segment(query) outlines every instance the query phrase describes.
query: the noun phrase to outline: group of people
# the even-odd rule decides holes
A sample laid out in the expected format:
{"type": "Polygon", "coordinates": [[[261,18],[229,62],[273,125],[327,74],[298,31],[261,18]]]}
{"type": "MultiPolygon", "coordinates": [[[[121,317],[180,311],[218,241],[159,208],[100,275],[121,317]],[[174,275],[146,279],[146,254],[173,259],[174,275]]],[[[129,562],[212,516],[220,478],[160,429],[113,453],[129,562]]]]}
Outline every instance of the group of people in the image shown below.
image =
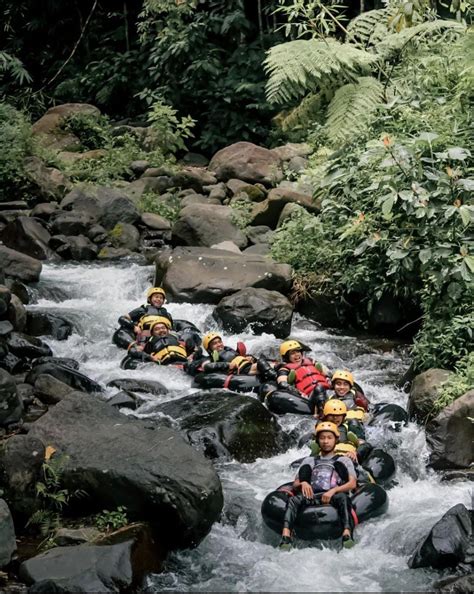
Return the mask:
{"type": "Polygon", "coordinates": [[[194,337],[186,337],[174,331],[172,317],[165,307],[166,293],[161,287],[153,287],[147,291],[147,303],[118,319],[122,327],[133,331],[136,339],[129,344],[129,354],[163,365],[174,363],[182,365],[184,370],[191,375],[214,372],[229,375],[255,375],[268,386],[308,400],[312,405],[316,421],[314,439],[311,443],[311,456],[303,460],[293,484],[294,495],[288,501],[280,546],[283,551],[291,548],[294,522],[301,507],[308,505],[331,504],[336,508],[343,528],[342,545],[347,548],[354,545],[350,495],[356,487],[358,475],[364,471],[357,464],[368,451],[361,419],[368,410],[369,402],[349,371],[338,369],[331,376],[324,366],[305,356],[306,347],[297,340],[286,340],[279,347],[281,361],[273,362],[248,354],[243,343],[239,342],[235,349],[225,345],[219,332],[206,333],[202,339],[202,345],[198,345],[194,337]]]}

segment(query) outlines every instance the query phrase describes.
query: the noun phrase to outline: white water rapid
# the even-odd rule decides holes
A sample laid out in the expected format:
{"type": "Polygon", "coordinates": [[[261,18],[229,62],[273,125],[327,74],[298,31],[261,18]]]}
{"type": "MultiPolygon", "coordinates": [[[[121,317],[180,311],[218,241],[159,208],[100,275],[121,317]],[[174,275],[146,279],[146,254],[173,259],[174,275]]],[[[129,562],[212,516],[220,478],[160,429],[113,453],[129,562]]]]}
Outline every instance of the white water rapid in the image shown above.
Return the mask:
{"type": "MultiPolygon", "coordinates": [[[[356,529],[357,546],[339,553],[334,549],[302,546],[286,553],[275,548],[279,538],[264,527],[260,513],[260,505],[267,493],[294,476],[288,463],[306,454],[307,448],[295,449],[269,459],[259,459],[253,464],[217,463],[217,469],[224,485],[225,505],[221,523],[215,524],[210,534],[197,548],[172,554],[163,574],[148,577],[146,592],[180,591],[259,592],[328,592],[429,591],[440,573],[432,570],[409,570],[406,561],[418,541],[449,508],[458,503],[471,507],[471,486],[464,482],[441,482],[435,473],[425,468],[428,453],[422,428],[411,423],[398,433],[389,430],[369,429],[369,440],[392,453],[397,465],[396,485],[389,490],[389,510],[383,517],[364,523],[356,529]]],[[[180,397],[190,392],[191,379],[178,370],[155,367],[133,371],[122,371],[118,366],[125,353],[110,342],[118,317],[144,302],[143,296],[153,277],[153,268],[131,263],[100,265],[45,265],[35,292],[35,303],[29,307],[64,316],[74,324],[74,331],[67,341],[57,341],[45,338],[56,356],[73,357],[80,362],[80,371],[104,385],[112,379],[123,377],[160,380],[172,391],[165,396],[151,397],[136,411],[127,413],[146,418],[155,417],[154,407],[157,402],[180,397]]],[[[312,356],[332,368],[343,366],[352,370],[372,402],[389,401],[406,405],[406,395],[393,386],[406,368],[407,360],[402,348],[392,350],[388,342],[380,341],[350,337],[323,330],[304,318],[296,316],[291,335],[312,346],[312,356]]],[[[215,326],[210,317],[212,305],[171,304],[167,306],[173,317],[188,319],[204,331],[215,326]]],[[[256,336],[248,332],[240,336],[252,354],[276,355],[279,342],[271,335],[256,336]]],[[[280,422],[286,428],[292,428],[300,419],[281,417],[280,422]]],[[[237,336],[226,336],[226,342],[231,346],[237,341],[237,336]]],[[[106,397],[111,397],[117,390],[107,388],[106,397]]]]}

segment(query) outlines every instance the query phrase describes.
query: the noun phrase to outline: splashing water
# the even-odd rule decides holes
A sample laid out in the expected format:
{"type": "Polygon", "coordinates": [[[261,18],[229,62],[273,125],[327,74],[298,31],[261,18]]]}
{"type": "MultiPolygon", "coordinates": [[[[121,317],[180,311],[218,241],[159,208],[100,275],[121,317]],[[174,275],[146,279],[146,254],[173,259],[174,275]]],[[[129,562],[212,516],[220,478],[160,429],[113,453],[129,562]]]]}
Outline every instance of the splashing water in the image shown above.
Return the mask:
{"type": "MultiPolygon", "coordinates": [[[[397,466],[397,483],[389,492],[389,511],[383,516],[365,523],[356,530],[357,547],[340,553],[327,546],[299,546],[288,553],[277,550],[278,537],[264,526],[260,513],[260,506],[266,494],[291,479],[294,473],[288,466],[292,461],[306,454],[307,448],[293,449],[269,459],[258,459],[252,464],[240,464],[234,461],[216,464],[224,488],[225,504],[221,522],[214,525],[209,535],[196,549],[171,554],[163,574],[149,576],[146,591],[150,593],[168,591],[264,591],[268,592],[345,591],[429,591],[441,573],[427,569],[409,570],[407,559],[419,541],[444,512],[459,502],[470,506],[471,491],[469,484],[462,482],[442,483],[435,473],[426,468],[428,453],[422,428],[410,423],[397,434],[380,427],[367,429],[369,440],[376,445],[382,445],[395,459],[397,466]]],[[[144,294],[153,277],[153,269],[133,263],[121,264],[44,265],[40,281],[33,291],[36,303],[29,308],[62,315],[74,325],[73,334],[65,341],[46,340],[56,356],[74,358],[80,362],[82,372],[103,384],[120,377],[157,380],[166,384],[171,392],[162,396],[149,396],[136,412],[123,411],[142,418],[156,418],[155,405],[191,393],[191,379],[176,369],[146,366],[138,370],[122,370],[118,367],[125,353],[110,342],[118,317],[145,302],[144,294]]],[[[343,367],[350,368],[372,402],[388,401],[406,405],[406,395],[393,386],[408,366],[403,347],[382,351],[372,345],[373,341],[325,331],[303,317],[295,315],[291,336],[310,346],[310,356],[332,368],[343,367]]],[[[212,305],[171,303],[166,305],[174,318],[188,319],[204,332],[217,327],[211,316],[212,305]]],[[[250,331],[239,335],[225,335],[225,342],[231,346],[242,339],[249,353],[277,358],[279,341],[269,334],[256,336],[250,331]]],[[[300,424],[301,418],[290,415],[279,418],[281,425],[289,430],[300,424]]],[[[118,390],[107,387],[105,397],[110,398],[118,390]]]]}

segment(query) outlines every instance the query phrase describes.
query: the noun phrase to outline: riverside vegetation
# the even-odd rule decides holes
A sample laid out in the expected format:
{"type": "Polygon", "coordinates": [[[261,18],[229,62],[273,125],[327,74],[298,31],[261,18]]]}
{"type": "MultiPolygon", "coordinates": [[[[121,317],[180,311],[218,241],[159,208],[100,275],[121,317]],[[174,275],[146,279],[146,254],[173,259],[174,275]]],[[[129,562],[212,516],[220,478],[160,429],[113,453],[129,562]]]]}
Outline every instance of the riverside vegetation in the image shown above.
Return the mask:
{"type": "MultiPolygon", "coordinates": [[[[8,37],[0,61],[4,76],[0,87],[9,102],[0,104],[0,167],[1,193],[19,199],[31,190],[23,169],[23,158],[34,153],[62,170],[72,182],[118,183],[130,176],[130,161],[145,158],[152,167],[175,162],[173,154],[187,147],[211,152],[234,140],[250,140],[270,144],[285,140],[309,142],[314,149],[309,168],[299,176],[322,202],[322,214],[315,216],[300,208],[277,232],[272,251],[274,258],[291,264],[296,272],[295,284],[310,295],[324,295],[336,303],[341,324],[364,328],[377,301],[389,297],[403,310],[413,311],[413,361],[417,370],[440,367],[458,370],[458,381],[451,381],[440,398],[443,404],[455,398],[472,374],[473,283],[474,263],[471,237],[473,210],[468,198],[474,188],[472,150],[473,33],[469,26],[472,15],[472,3],[453,1],[447,4],[418,0],[409,4],[398,0],[368,3],[367,10],[346,9],[338,2],[279,0],[251,3],[235,0],[172,2],[157,0],[124,3],[123,13],[113,12],[107,22],[107,2],[96,2],[83,9],[81,34],[70,58],[59,45],[45,50],[46,70],[41,79],[38,59],[26,47],[55,16],[56,31],[74,31],[74,23],[58,2],[52,2],[48,13],[39,15],[29,0],[5,5],[8,37]],[[57,101],[85,101],[97,104],[112,117],[72,116],[64,127],[80,137],[83,149],[104,151],[96,159],[61,162],[56,154],[35,144],[28,119],[57,101]],[[155,142],[147,146],[128,131],[120,131],[114,121],[130,116],[150,125],[155,142]],[[32,25],[20,33],[20,16],[28,9],[32,25]]],[[[174,218],[173,205],[158,206],[145,194],[142,207],[174,218]]],[[[245,226],[245,205],[239,204],[236,217],[245,226]]]]}

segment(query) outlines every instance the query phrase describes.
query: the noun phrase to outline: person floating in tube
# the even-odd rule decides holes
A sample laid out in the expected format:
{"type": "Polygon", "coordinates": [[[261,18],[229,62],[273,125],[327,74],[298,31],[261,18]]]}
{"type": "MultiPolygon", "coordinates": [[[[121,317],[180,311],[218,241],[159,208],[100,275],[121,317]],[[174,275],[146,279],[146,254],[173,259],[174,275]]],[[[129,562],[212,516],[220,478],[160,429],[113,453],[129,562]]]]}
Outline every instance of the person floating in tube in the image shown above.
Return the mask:
{"type": "Polygon", "coordinates": [[[128,330],[133,331],[139,338],[142,329],[139,323],[145,316],[158,316],[168,318],[168,319],[173,327],[173,320],[171,315],[164,306],[164,303],[166,299],[166,292],[160,287],[152,287],[146,292],[147,303],[131,311],[126,315],[120,317],[119,322],[120,326],[128,330]]]}
{"type": "Polygon", "coordinates": [[[277,380],[278,388],[286,391],[294,395],[306,398],[309,400],[315,412],[321,412],[327,397],[325,391],[331,387],[327,375],[327,370],[321,363],[316,363],[311,359],[303,356],[303,346],[297,340],[289,340],[284,342],[280,346],[280,354],[283,362],[278,368],[278,373],[277,380]]]}
{"type": "Polygon", "coordinates": [[[331,384],[334,391],[334,398],[344,401],[348,409],[360,409],[367,413],[369,406],[369,401],[362,391],[362,389],[356,384],[352,373],[346,370],[339,369],[333,372],[331,380],[331,384]]]}
{"type": "Polygon", "coordinates": [[[338,456],[335,451],[340,434],[337,426],[333,423],[324,421],[317,424],[316,437],[320,450],[319,455],[308,457],[303,460],[293,484],[293,490],[297,493],[289,498],[287,503],[281,540],[279,547],[282,550],[290,550],[292,546],[292,532],[298,513],[304,506],[313,505],[330,504],[337,509],[339,519],[342,525],[342,544],[344,548],[351,548],[355,543],[353,536],[354,523],[352,519],[350,494],[356,487],[356,472],[352,461],[346,456],[338,456]]]}

